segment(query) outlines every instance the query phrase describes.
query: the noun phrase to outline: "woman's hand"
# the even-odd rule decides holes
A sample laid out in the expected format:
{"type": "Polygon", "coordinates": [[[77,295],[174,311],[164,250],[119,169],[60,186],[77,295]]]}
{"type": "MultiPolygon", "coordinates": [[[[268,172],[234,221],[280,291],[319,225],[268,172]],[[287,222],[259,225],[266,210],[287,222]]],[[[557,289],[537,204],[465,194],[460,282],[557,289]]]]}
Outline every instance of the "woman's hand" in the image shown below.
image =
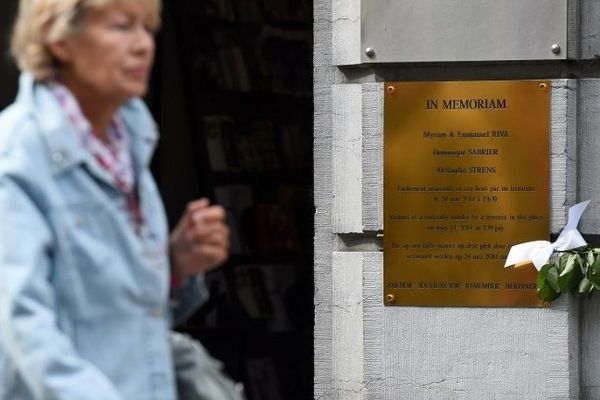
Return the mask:
{"type": "Polygon", "coordinates": [[[210,271],[218,267],[226,261],[229,255],[230,237],[230,231],[225,222],[225,210],[220,206],[211,206],[206,198],[188,203],[185,212],[170,236],[170,251],[173,279],[182,280],[197,273],[210,271]]]}

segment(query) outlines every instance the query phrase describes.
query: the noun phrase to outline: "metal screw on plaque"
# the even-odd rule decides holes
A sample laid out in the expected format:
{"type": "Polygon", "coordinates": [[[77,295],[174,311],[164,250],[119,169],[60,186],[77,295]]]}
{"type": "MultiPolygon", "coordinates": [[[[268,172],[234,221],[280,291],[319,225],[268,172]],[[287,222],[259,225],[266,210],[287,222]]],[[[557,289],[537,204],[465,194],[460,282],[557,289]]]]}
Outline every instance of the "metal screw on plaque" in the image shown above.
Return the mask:
{"type": "Polygon", "coordinates": [[[545,90],[547,88],[547,84],[546,83],[542,83],[539,85],[540,89],[545,90]]]}
{"type": "Polygon", "coordinates": [[[393,302],[395,300],[395,296],[392,294],[387,294],[386,296],[386,300],[389,302],[393,302]]]}
{"type": "Polygon", "coordinates": [[[395,87],[393,86],[388,86],[387,89],[386,89],[389,94],[391,94],[395,92],[395,87]]]}
{"type": "Polygon", "coordinates": [[[365,53],[369,58],[373,58],[375,55],[375,50],[373,48],[369,47],[365,49],[365,53]]]}
{"type": "Polygon", "coordinates": [[[560,54],[561,50],[561,49],[560,45],[555,43],[551,47],[551,51],[555,54],[560,54]]]}

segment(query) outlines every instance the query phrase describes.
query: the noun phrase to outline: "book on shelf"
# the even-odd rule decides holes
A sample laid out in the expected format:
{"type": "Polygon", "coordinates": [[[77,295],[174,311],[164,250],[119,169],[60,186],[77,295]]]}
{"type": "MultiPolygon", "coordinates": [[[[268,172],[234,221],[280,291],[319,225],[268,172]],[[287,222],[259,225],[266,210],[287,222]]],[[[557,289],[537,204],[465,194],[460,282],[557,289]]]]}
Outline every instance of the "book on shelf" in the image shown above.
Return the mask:
{"type": "Polygon", "coordinates": [[[297,0],[293,1],[279,0],[206,0],[201,2],[195,1],[190,1],[186,3],[186,9],[192,16],[201,16],[233,23],[258,23],[262,22],[266,19],[270,22],[304,22],[312,20],[312,3],[308,0],[297,0]]]}
{"type": "Polygon", "coordinates": [[[293,264],[244,264],[233,267],[235,292],[240,303],[249,317],[255,319],[264,320],[269,332],[280,332],[289,331],[293,325],[288,310],[286,299],[295,281],[295,272],[293,264]]]}
{"type": "Polygon", "coordinates": [[[245,92],[250,91],[252,87],[248,70],[241,48],[237,46],[232,46],[219,49],[218,53],[218,57],[220,64],[220,82],[222,82],[222,88],[226,90],[245,92]]]}
{"type": "Polygon", "coordinates": [[[309,96],[312,92],[312,62],[306,55],[312,50],[312,37],[310,31],[298,30],[290,30],[273,27],[264,27],[256,42],[259,66],[266,81],[265,86],[269,92],[297,96],[309,96]],[[295,68],[290,68],[291,64],[295,68]]]}
{"type": "Polygon", "coordinates": [[[230,240],[231,241],[230,248],[231,254],[242,254],[248,252],[249,248],[248,244],[244,240],[241,229],[242,217],[247,209],[251,208],[253,204],[252,188],[247,185],[228,185],[226,186],[218,186],[214,188],[215,198],[215,202],[225,208],[226,212],[226,222],[231,231],[230,240]]]}
{"type": "Polygon", "coordinates": [[[263,23],[263,18],[261,8],[259,0],[237,0],[234,5],[236,10],[236,14],[239,22],[246,23],[263,23]]]}
{"type": "Polygon", "coordinates": [[[205,6],[205,11],[207,16],[233,22],[236,18],[231,0],[208,0],[204,2],[205,6]]]}
{"type": "Polygon", "coordinates": [[[258,121],[253,121],[249,130],[243,136],[239,137],[238,148],[238,155],[242,169],[248,172],[265,172],[277,170],[279,167],[279,160],[273,121],[260,120],[258,121]]]}
{"type": "Polygon", "coordinates": [[[239,170],[238,157],[236,153],[235,142],[235,124],[234,119],[228,116],[219,115],[203,116],[204,133],[209,161],[210,166],[213,171],[232,171],[239,170]]]}
{"type": "Polygon", "coordinates": [[[258,120],[247,123],[238,122],[230,116],[211,115],[202,117],[209,162],[211,170],[217,172],[272,172],[280,169],[279,150],[273,121],[265,120],[258,120]]]}
{"type": "Polygon", "coordinates": [[[233,185],[222,185],[214,187],[215,201],[226,209],[226,221],[231,230],[231,254],[243,254],[252,253],[264,255],[281,255],[298,253],[305,246],[310,245],[311,231],[310,223],[312,210],[310,196],[310,190],[299,184],[279,184],[270,195],[266,195],[267,187],[253,187],[247,184],[235,184],[233,185]],[[259,199],[254,194],[255,189],[260,195],[259,199]]]}
{"type": "Polygon", "coordinates": [[[191,1],[187,2],[181,12],[189,14],[193,18],[217,19],[224,22],[211,25],[210,21],[193,22],[189,20],[185,27],[186,37],[195,45],[191,57],[193,68],[203,78],[200,86],[206,88],[215,87],[223,90],[245,92],[253,90],[299,96],[309,96],[312,91],[312,64],[310,56],[313,43],[310,25],[305,28],[293,25],[287,26],[278,22],[310,22],[312,18],[312,3],[307,0],[292,1],[280,0],[207,0],[201,4],[191,1]]]}
{"type": "Polygon", "coordinates": [[[282,332],[291,330],[293,326],[286,302],[286,298],[289,293],[291,288],[295,281],[296,276],[293,264],[271,264],[261,266],[264,272],[265,284],[273,309],[273,317],[267,321],[267,329],[271,332],[282,332]]]}
{"type": "Polygon", "coordinates": [[[273,254],[282,254],[297,251],[299,247],[299,242],[294,222],[280,204],[274,203],[261,202],[254,205],[244,213],[242,221],[242,230],[245,240],[249,245],[252,250],[260,254],[272,255],[273,254]]]}
{"type": "Polygon", "coordinates": [[[205,275],[206,285],[210,294],[208,301],[202,305],[201,311],[203,315],[203,326],[206,328],[215,328],[219,326],[223,316],[222,306],[227,296],[227,283],[225,275],[222,270],[216,270],[205,275]]]}
{"type": "Polygon", "coordinates": [[[234,267],[234,284],[235,292],[239,301],[243,308],[250,318],[257,319],[268,319],[272,318],[274,314],[273,305],[267,288],[263,270],[259,267],[252,265],[245,265],[234,267]]]}
{"type": "Polygon", "coordinates": [[[253,30],[245,30],[241,32],[228,26],[214,29],[210,32],[196,32],[200,35],[206,35],[201,47],[193,58],[193,68],[200,73],[204,72],[206,77],[201,83],[201,88],[213,86],[221,90],[243,92],[256,91],[297,96],[309,96],[312,92],[312,64],[309,56],[312,46],[312,37],[310,31],[285,29],[277,27],[264,26],[253,30]]]}

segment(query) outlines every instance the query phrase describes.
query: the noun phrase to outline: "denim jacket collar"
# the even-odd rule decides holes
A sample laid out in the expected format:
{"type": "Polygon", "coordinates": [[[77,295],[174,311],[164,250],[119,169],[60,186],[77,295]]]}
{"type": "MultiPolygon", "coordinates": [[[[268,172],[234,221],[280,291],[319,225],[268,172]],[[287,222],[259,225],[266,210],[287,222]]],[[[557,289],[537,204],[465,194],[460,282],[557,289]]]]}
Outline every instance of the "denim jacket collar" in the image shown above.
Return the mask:
{"type": "MultiPolygon", "coordinates": [[[[113,182],[109,175],[95,164],[81,148],[74,130],[51,91],[46,85],[36,82],[33,76],[28,73],[23,73],[20,78],[19,91],[17,102],[27,104],[33,112],[37,122],[41,129],[42,135],[48,147],[50,158],[54,165],[54,173],[60,174],[82,163],[86,164],[92,173],[109,182],[113,182]]],[[[125,103],[118,111],[125,124],[130,135],[130,144],[136,171],[141,171],[149,165],[158,137],[156,125],[142,100],[136,98],[125,103]]]]}

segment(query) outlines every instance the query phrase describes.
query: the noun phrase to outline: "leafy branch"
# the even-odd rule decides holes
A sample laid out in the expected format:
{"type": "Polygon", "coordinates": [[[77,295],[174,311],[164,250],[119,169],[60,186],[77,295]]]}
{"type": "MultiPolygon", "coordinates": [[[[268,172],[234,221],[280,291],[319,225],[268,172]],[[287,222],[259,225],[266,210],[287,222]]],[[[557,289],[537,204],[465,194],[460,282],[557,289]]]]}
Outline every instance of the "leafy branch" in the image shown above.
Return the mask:
{"type": "Polygon", "coordinates": [[[600,248],[593,248],[589,246],[585,246],[565,251],[560,251],[553,261],[543,266],[538,272],[536,281],[537,285],[537,295],[543,302],[552,302],[563,294],[571,292],[577,295],[591,295],[596,291],[600,291],[600,248]]]}

